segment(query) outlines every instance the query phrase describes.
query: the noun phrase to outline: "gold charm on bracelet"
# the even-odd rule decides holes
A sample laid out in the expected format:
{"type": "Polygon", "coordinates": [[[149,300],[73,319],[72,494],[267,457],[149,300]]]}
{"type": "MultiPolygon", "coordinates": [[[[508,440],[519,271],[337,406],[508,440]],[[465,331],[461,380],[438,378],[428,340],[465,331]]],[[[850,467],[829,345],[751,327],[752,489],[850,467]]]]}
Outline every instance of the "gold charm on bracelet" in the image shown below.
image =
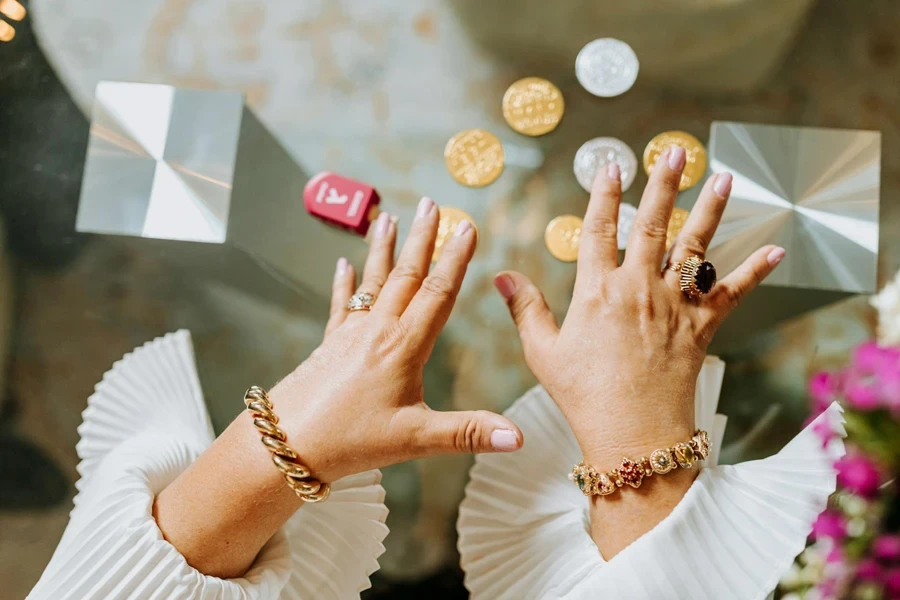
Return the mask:
{"type": "Polygon", "coordinates": [[[707,432],[697,429],[690,441],[677,443],[673,447],[654,450],[649,457],[643,456],[636,460],[624,458],[618,467],[608,472],[600,472],[582,461],[573,467],[571,477],[585,496],[597,495],[604,496],[611,494],[621,487],[627,485],[636,489],[640,487],[644,478],[657,474],[665,474],[678,467],[687,469],[693,467],[695,463],[708,457],[710,444],[707,432]]]}
{"type": "Polygon", "coordinates": [[[274,412],[274,408],[265,390],[257,386],[252,386],[245,394],[244,400],[247,410],[251,413],[254,425],[261,434],[261,441],[272,454],[272,461],[282,474],[290,488],[305,502],[322,502],[330,495],[330,485],[311,477],[310,469],[299,462],[299,457],[296,451],[287,444],[287,434],[277,425],[278,419],[274,412]]]}

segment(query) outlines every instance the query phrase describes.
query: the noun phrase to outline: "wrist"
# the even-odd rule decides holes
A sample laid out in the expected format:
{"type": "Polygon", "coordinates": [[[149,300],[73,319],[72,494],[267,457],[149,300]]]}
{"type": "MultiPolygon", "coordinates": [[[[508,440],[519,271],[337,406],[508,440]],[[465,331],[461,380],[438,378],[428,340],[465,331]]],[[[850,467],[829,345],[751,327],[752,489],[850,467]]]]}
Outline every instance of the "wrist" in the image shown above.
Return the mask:
{"type": "Polygon", "coordinates": [[[623,406],[605,402],[598,404],[609,408],[600,412],[595,409],[587,416],[570,419],[575,436],[581,449],[585,462],[600,468],[613,468],[625,457],[635,459],[643,455],[647,455],[657,448],[668,447],[676,443],[688,440],[693,435],[695,424],[693,389],[677,397],[642,400],[640,405],[623,406]]]}

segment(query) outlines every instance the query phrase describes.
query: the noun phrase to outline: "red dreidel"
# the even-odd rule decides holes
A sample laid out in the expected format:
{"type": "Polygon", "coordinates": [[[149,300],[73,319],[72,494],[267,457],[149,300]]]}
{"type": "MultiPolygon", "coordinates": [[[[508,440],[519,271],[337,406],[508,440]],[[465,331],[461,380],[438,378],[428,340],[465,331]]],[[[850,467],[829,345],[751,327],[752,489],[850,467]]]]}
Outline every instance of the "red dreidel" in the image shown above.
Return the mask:
{"type": "Polygon", "coordinates": [[[374,188],[363,183],[329,172],[322,172],[313,177],[304,187],[304,206],[310,214],[329,224],[352,232],[360,236],[365,236],[371,223],[379,214],[380,197],[374,188]]]}

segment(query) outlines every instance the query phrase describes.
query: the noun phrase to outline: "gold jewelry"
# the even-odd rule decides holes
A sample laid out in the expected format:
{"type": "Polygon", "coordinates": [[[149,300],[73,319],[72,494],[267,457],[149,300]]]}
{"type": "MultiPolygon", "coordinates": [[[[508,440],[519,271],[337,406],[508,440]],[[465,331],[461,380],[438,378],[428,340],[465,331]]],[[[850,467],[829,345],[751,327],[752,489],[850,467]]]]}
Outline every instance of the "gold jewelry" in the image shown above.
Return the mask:
{"type": "Polygon", "coordinates": [[[643,456],[635,461],[624,457],[619,467],[608,472],[597,471],[594,467],[587,465],[583,461],[574,466],[571,477],[585,496],[599,495],[604,496],[611,494],[626,484],[634,488],[640,488],[644,477],[649,477],[654,474],[665,474],[678,467],[689,469],[699,460],[705,460],[709,454],[710,444],[707,432],[697,429],[690,441],[678,443],[668,448],[654,450],[649,457],[643,456]]]}
{"type": "Polygon", "coordinates": [[[694,298],[710,293],[717,280],[716,268],[710,263],[693,254],[683,262],[676,262],[669,265],[666,269],[680,274],[680,290],[689,297],[694,298]]]}
{"type": "Polygon", "coordinates": [[[310,469],[299,462],[299,457],[295,450],[287,444],[287,434],[277,425],[278,419],[273,410],[273,406],[265,390],[257,386],[253,386],[245,392],[244,401],[247,409],[253,417],[253,423],[262,436],[261,441],[272,454],[273,463],[281,472],[291,489],[303,500],[311,503],[324,501],[330,494],[330,485],[311,477],[310,469]]]}
{"type": "Polygon", "coordinates": [[[358,292],[349,299],[347,305],[347,309],[349,312],[362,311],[370,311],[376,300],[376,296],[367,292],[358,292]]]}

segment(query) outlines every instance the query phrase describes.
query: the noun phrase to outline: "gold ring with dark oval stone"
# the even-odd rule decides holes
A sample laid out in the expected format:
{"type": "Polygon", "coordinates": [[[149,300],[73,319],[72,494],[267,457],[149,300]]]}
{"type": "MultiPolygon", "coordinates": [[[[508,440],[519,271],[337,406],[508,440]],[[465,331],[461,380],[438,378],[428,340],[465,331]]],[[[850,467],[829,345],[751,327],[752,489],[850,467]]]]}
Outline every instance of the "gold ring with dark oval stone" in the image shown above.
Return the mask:
{"type": "Polygon", "coordinates": [[[695,255],[688,258],[683,262],[676,262],[669,265],[667,269],[680,274],[680,290],[689,297],[694,298],[708,294],[714,286],[717,280],[716,270],[712,263],[695,255]]]}

